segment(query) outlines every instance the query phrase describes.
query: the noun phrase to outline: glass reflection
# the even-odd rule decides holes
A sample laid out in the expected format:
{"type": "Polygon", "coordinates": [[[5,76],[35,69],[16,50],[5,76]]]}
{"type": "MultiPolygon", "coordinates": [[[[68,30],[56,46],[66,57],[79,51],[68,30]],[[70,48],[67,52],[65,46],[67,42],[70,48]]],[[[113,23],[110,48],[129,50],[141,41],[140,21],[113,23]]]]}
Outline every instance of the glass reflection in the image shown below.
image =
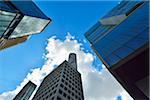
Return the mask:
{"type": "Polygon", "coordinates": [[[28,35],[39,33],[42,31],[49,22],[49,20],[47,20],[39,18],[32,17],[26,16],[24,16],[20,23],[18,25],[15,29],[11,36],[9,37],[12,38],[19,37],[23,36],[28,35]]]}

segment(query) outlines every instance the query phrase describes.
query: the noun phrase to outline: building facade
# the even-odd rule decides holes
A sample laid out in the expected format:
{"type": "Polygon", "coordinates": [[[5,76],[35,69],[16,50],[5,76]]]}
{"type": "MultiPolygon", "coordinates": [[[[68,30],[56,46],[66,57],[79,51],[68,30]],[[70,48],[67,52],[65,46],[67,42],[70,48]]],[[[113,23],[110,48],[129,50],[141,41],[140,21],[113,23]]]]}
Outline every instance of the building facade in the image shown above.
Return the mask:
{"type": "Polygon", "coordinates": [[[33,1],[29,0],[25,1],[19,0],[1,0],[0,3],[0,50],[23,42],[28,39],[27,37],[33,34],[36,34],[42,32],[46,26],[50,23],[51,19],[46,16],[35,4],[33,1]],[[15,40],[16,38],[16,42],[11,42],[15,40]],[[18,40],[19,37],[19,42],[18,40]]]}
{"type": "Polygon", "coordinates": [[[135,100],[147,100],[150,98],[149,95],[149,85],[148,87],[149,81],[149,1],[127,1],[123,0],[122,2],[115,7],[103,17],[90,29],[85,33],[85,36],[90,43],[92,48],[107,68],[118,81],[127,91],[135,100]]]}
{"type": "Polygon", "coordinates": [[[41,84],[38,89],[32,100],[84,100],[82,84],[81,78],[81,74],[77,71],[76,54],[72,53],[69,56],[69,60],[67,61],[65,61],[56,68],[48,75],[46,76],[41,84]]]}
{"type": "Polygon", "coordinates": [[[34,91],[36,87],[36,85],[30,81],[22,88],[22,89],[15,97],[13,100],[29,100],[30,97],[34,91]]]}

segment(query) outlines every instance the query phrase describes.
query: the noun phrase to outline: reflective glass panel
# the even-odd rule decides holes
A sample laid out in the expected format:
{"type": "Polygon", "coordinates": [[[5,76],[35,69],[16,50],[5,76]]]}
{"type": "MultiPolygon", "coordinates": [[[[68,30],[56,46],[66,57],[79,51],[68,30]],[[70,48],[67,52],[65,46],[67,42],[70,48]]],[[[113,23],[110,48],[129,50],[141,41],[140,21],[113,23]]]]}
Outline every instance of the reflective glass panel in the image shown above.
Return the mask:
{"type": "Polygon", "coordinates": [[[24,16],[20,23],[18,25],[15,29],[13,33],[11,34],[10,38],[21,37],[22,36],[34,34],[41,32],[46,26],[49,22],[49,20],[42,19],[33,17],[25,16],[24,16]]]}
{"type": "Polygon", "coordinates": [[[117,63],[120,59],[119,57],[113,54],[109,55],[107,58],[109,61],[110,66],[117,63]]]}
{"type": "Polygon", "coordinates": [[[145,2],[144,4],[137,9],[136,9],[134,13],[133,13],[129,16],[121,23],[118,25],[111,31],[97,41],[95,40],[96,42],[92,44],[94,48],[99,54],[101,57],[106,59],[106,61],[106,63],[109,63],[111,66],[116,63],[120,60],[128,56],[136,50],[140,48],[145,44],[149,42],[148,38],[149,36],[149,22],[149,13],[148,9],[149,7],[148,2],[145,2]],[[111,59],[111,56],[108,55],[114,54],[112,56],[114,59],[111,59]],[[117,57],[122,58],[118,60],[118,59],[119,58],[117,57]],[[116,59],[117,59],[116,61],[113,60],[116,59]],[[107,62],[107,61],[111,61],[109,62],[107,62]],[[108,56],[108,60],[107,58],[108,56]]]}
{"type": "Polygon", "coordinates": [[[114,53],[116,55],[121,58],[123,58],[132,53],[134,51],[132,49],[124,46],[120,47],[122,48],[117,49],[114,53]]]}
{"type": "Polygon", "coordinates": [[[1,11],[0,9],[0,36],[2,36],[2,35],[9,25],[14,18],[16,14],[4,11],[1,11]]]}

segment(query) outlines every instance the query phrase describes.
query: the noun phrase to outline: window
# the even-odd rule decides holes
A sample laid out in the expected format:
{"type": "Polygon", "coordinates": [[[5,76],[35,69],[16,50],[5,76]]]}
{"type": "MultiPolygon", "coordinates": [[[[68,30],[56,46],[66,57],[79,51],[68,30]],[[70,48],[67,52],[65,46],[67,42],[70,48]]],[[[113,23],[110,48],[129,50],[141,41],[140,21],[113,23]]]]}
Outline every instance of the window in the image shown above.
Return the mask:
{"type": "Polygon", "coordinates": [[[74,83],[71,84],[74,86],[74,83]]]}
{"type": "Polygon", "coordinates": [[[62,100],[61,97],[60,98],[58,95],[57,100],[62,100]]]}
{"type": "Polygon", "coordinates": [[[69,85],[67,84],[69,83],[65,82],[66,85],[69,85]]]}
{"type": "Polygon", "coordinates": [[[65,79],[68,81],[68,78],[65,79]]]}
{"type": "Polygon", "coordinates": [[[55,87],[52,87],[52,91],[54,88],[55,87]]]}
{"type": "Polygon", "coordinates": [[[64,89],[65,90],[67,90],[66,86],[64,89]]]}
{"type": "Polygon", "coordinates": [[[64,82],[63,78],[62,81],[63,82],[64,82]]]}
{"type": "Polygon", "coordinates": [[[59,93],[62,94],[62,90],[59,90],[59,93]]]}
{"type": "Polygon", "coordinates": [[[72,96],[74,96],[74,93],[72,93],[72,96]]]}
{"type": "Polygon", "coordinates": [[[66,93],[64,93],[63,96],[66,97],[66,93]]]}
{"type": "Polygon", "coordinates": [[[80,90],[79,86],[78,89],[79,90],[80,90]]]}
{"type": "Polygon", "coordinates": [[[78,94],[80,95],[79,91],[78,94]]]}
{"type": "Polygon", "coordinates": [[[70,89],[69,91],[68,89],[68,93],[71,93],[70,89]]]}
{"type": "Polygon", "coordinates": [[[77,93],[77,90],[74,91],[77,93]]]}
{"type": "Polygon", "coordinates": [[[64,78],[65,78],[64,74],[63,77],[64,78]]]}
{"type": "Polygon", "coordinates": [[[66,97],[69,99],[67,100],[70,100],[70,96],[66,97]]]}
{"type": "Polygon", "coordinates": [[[46,96],[46,99],[48,99],[48,96],[46,96]]]}
{"type": "Polygon", "coordinates": [[[70,83],[71,83],[70,79],[69,82],[70,83]]]}
{"type": "Polygon", "coordinates": [[[73,86],[72,89],[73,90],[74,90],[73,86]]]}
{"type": "Polygon", "coordinates": [[[63,84],[61,84],[59,85],[63,88],[64,87],[63,84]]]}
{"type": "Polygon", "coordinates": [[[56,93],[56,89],[53,93],[55,94],[56,93]]]}
{"type": "Polygon", "coordinates": [[[69,88],[71,88],[71,85],[69,85],[69,88]]]}

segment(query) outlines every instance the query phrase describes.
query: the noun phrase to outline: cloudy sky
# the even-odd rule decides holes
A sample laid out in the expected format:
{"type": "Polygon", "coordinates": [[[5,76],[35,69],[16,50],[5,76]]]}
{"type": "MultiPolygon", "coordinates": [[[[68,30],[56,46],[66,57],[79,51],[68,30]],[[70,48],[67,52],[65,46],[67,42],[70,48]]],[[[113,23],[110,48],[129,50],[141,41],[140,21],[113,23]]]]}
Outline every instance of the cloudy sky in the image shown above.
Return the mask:
{"type": "Polygon", "coordinates": [[[54,66],[58,65],[68,58],[69,53],[73,52],[77,54],[78,69],[82,76],[83,85],[85,100],[133,100],[127,93],[119,84],[110,74],[105,67],[90,48],[89,44],[84,37],[84,33],[94,24],[95,24],[100,17],[101,17],[119,2],[117,1],[112,1],[102,2],[104,1],[94,2],[62,2],[34,1],[46,15],[51,17],[53,21],[42,33],[37,35],[33,35],[28,41],[24,43],[4,50],[0,52],[0,100],[11,100],[29,80],[30,80],[39,86],[42,79],[53,70],[54,66]]]}

